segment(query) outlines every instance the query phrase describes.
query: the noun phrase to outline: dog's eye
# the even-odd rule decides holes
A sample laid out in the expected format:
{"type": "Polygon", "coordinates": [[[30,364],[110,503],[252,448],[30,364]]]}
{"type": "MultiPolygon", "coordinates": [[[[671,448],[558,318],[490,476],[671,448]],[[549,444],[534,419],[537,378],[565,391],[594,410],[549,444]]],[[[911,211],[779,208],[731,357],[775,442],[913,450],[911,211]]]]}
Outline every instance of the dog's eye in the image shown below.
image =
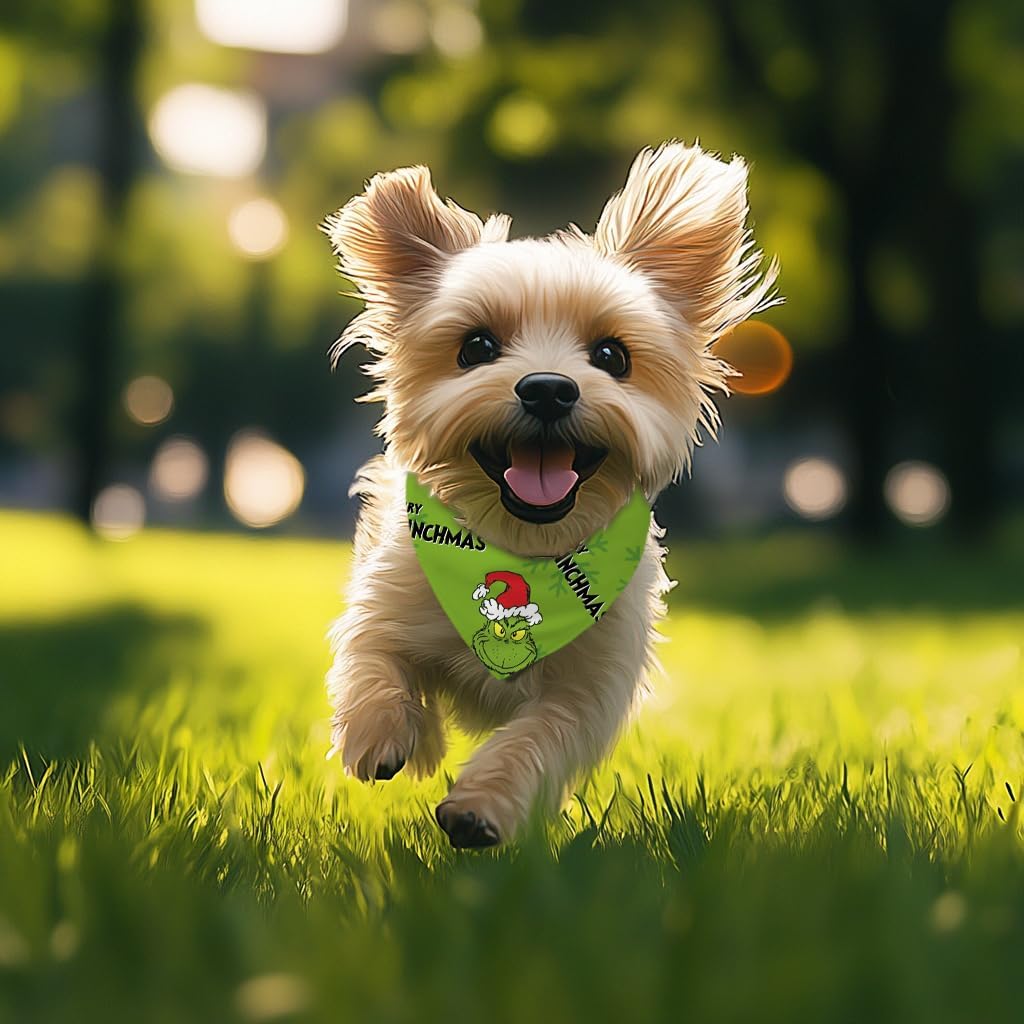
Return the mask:
{"type": "Polygon", "coordinates": [[[464,369],[494,361],[500,354],[500,345],[496,338],[489,332],[485,330],[476,330],[467,336],[464,340],[458,356],[458,365],[464,369]]]}
{"type": "Polygon", "coordinates": [[[613,338],[605,338],[595,343],[591,349],[590,360],[593,365],[615,377],[620,378],[627,376],[630,372],[631,362],[628,350],[622,342],[613,338]]]}

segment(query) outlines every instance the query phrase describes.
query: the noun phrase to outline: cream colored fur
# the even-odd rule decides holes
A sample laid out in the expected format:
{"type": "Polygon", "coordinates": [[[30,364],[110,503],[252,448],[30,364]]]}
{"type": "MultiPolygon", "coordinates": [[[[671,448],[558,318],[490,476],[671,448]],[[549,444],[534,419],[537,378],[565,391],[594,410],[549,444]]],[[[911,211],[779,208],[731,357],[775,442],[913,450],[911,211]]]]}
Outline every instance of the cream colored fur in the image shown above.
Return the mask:
{"type": "Polygon", "coordinates": [[[437,197],[422,166],[381,174],[325,224],[344,273],[367,304],[339,341],[339,349],[360,341],[373,353],[374,399],[386,406],[379,428],[386,452],[363,468],[354,489],[363,500],[346,611],[330,631],[335,658],[327,683],[334,710],[334,740],[347,770],[364,781],[403,762],[418,775],[434,772],[444,752],[444,719],[450,713],[465,729],[492,733],[465,766],[438,812],[442,824],[469,813],[502,840],[513,835],[539,800],[553,808],[573,780],[608,754],[642,687],[669,582],[662,568],[661,532],[654,522],[642,561],[630,584],[605,616],[578,639],[507,682],[493,679],[454,630],[426,583],[409,539],[404,501],[405,472],[413,470],[479,537],[522,556],[562,554],[609,522],[639,482],[650,500],[687,468],[701,429],[713,434],[719,421],[710,392],[723,391],[730,369],[710,354],[716,337],[771,302],[776,266],[764,272],[746,226],[746,169],[739,157],[726,164],[696,147],[673,142],[638,155],[623,190],[609,201],[591,238],[574,227],[545,238],[508,241],[508,217],[481,218],[437,197]],[[467,452],[472,440],[522,438],[532,429],[512,389],[521,376],[536,370],[563,373],[577,381],[582,399],[558,429],[610,450],[607,460],[580,489],[574,510],[558,523],[536,526],[513,517],[500,502],[497,488],[467,452]],[[455,360],[467,331],[489,328],[503,342],[500,359],[465,372],[455,360]],[[631,351],[632,373],[620,381],[589,364],[589,345],[612,335],[631,351]]]}

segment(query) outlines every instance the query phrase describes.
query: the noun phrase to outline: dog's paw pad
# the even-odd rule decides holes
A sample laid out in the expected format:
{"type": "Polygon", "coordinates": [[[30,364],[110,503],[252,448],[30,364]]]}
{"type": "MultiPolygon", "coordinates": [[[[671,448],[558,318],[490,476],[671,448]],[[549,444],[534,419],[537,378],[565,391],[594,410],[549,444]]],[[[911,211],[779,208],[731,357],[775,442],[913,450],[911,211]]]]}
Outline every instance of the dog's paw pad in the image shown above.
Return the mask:
{"type": "Polygon", "coordinates": [[[397,754],[389,758],[382,759],[376,766],[374,774],[374,780],[384,781],[392,779],[404,766],[406,762],[405,757],[397,754]]]}
{"type": "Polygon", "coordinates": [[[444,802],[436,808],[435,815],[437,822],[448,837],[453,849],[480,849],[494,846],[500,843],[501,839],[495,826],[482,817],[477,816],[472,810],[460,810],[451,802],[444,802]]]}

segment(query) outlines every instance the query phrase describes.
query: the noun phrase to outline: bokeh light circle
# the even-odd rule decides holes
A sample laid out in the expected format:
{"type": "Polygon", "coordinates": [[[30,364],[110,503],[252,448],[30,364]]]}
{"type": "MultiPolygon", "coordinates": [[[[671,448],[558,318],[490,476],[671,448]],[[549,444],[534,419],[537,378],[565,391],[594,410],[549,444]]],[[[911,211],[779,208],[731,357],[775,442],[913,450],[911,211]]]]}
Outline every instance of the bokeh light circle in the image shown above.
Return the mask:
{"type": "Polygon", "coordinates": [[[456,58],[468,56],[478,50],[483,40],[483,32],[480,20],[472,11],[460,6],[452,4],[441,8],[435,16],[430,30],[432,39],[440,52],[447,57],[456,58]]]}
{"type": "Polygon", "coordinates": [[[951,492],[947,479],[937,467],[923,461],[907,461],[894,466],[887,475],[884,484],[884,495],[887,503],[897,518],[907,525],[923,527],[933,525],[943,518],[950,504],[951,492]]]}
{"type": "Polygon", "coordinates": [[[231,178],[245,177],[253,173],[264,159],[267,141],[266,108],[262,99],[253,93],[211,86],[201,83],[183,83],[164,94],[153,107],[148,124],[150,137],[158,154],[170,168],[181,172],[231,178]]]}
{"type": "Polygon", "coordinates": [[[734,367],[742,376],[730,378],[729,385],[732,391],[747,395],[763,395],[778,390],[786,381],[791,373],[793,362],[792,348],[782,333],[772,326],[761,321],[751,320],[740,324],[717,341],[713,347],[714,355],[734,367]]]}
{"type": "Polygon", "coordinates": [[[228,220],[228,231],[231,242],[238,251],[248,258],[255,260],[268,259],[280,251],[288,237],[288,220],[283,210],[274,200],[264,197],[260,197],[243,202],[233,209],[228,220]]]}
{"type": "Polygon", "coordinates": [[[348,0],[270,0],[195,0],[196,21],[202,33],[210,40],[224,46],[255,50],[296,54],[312,54],[325,52],[337,45],[345,31],[348,13],[348,0]]]}
{"type": "Polygon", "coordinates": [[[170,416],[174,401],[173,391],[169,384],[161,378],[149,374],[133,379],[126,387],[123,396],[123,401],[126,411],[131,419],[140,425],[153,426],[163,422],[170,416]]]}
{"type": "Polygon", "coordinates": [[[134,487],[123,484],[107,486],[97,496],[93,504],[91,516],[92,525],[96,532],[107,539],[116,540],[126,540],[141,529],[145,520],[145,502],[142,494],[134,487]]]}
{"type": "Polygon", "coordinates": [[[239,521],[253,528],[267,528],[290,516],[298,507],[304,493],[305,475],[301,464],[291,452],[258,432],[249,430],[237,433],[228,448],[224,481],[225,498],[231,511],[239,521]]]}
{"type": "Polygon", "coordinates": [[[787,504],[802,517],[815,522],[834,517],[844,506],[847,500],[848,488],[845,476],[839,467],[831,460],[819,457],[811,457],[797,460],[790,464],[785,471],[783,492],[787,504]]]}
{"type": "Polygon", "coordinates": [[[203,450],[193,441],[179,436],[166,441],[156,452],[150,470],[150,487],[157,496],[166,501],[181,502],[192,500],[201,492],[207,481],[209,469],[208,460],[203,450]]]}
{"type": "Polygon", "coordinates": [[[384,52],[398,54],[410,54],[422,49],[428,39],[429,25],[426,13],[421,5],[411,0],[380,0],[372,6],[371,36],[378,48],[384,52]]]}

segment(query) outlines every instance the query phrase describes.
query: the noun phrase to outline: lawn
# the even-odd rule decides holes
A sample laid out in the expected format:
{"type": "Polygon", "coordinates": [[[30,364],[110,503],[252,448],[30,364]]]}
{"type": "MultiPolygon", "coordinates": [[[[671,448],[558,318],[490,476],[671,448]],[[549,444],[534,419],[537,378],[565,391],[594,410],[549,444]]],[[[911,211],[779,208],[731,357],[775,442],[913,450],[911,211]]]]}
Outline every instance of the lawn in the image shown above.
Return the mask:
{"type": "MultiPolygon", "coordinates": [[[[359,785],[328,760],[325,636],[349,562],[344,543],[148,532],[124,544],[91,541],[63,519],[0,513],[0,1021],[646,1021],[977,1021],[1019,1018],[1024,957],[1024,828],[1017,800],[1024,785],[1024,543],[1018,533],[983,551],[954,553],[916,535],[897,551],[856,553],[817,533],[692,546],[676,535],[669,565],[678,579],[661,655],[665,670],[610,763],[582,786],[559,820],[536,824],[518,844],[496,853],[454,854],[431,819],[446,779],[359,785]]],[[[444,771],[453,776],[470,743],[457,737],[444,771]]]]}

